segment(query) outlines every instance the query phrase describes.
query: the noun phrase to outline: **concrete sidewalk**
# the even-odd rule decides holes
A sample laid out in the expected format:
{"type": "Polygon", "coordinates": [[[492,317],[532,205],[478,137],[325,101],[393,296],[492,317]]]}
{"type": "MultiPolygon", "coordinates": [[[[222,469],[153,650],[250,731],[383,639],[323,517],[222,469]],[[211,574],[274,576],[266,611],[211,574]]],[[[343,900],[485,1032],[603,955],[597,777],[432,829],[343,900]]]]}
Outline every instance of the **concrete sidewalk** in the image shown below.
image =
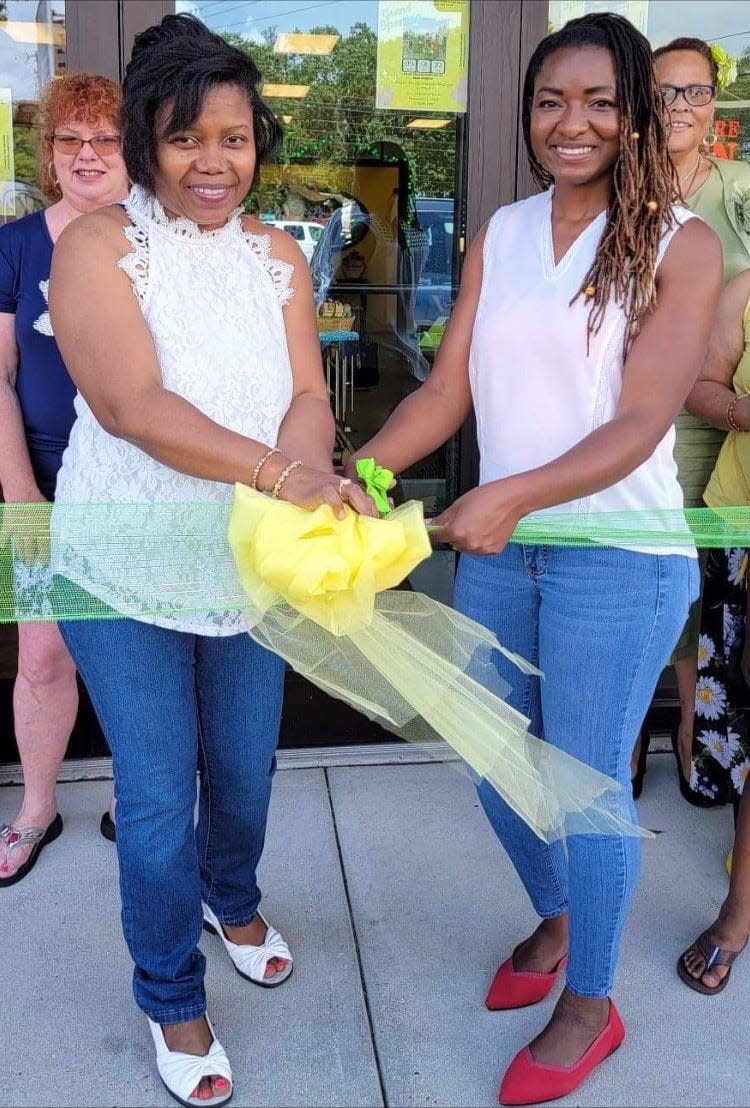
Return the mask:
{"type": "MultiPolygon", "coordinates": [[[[204,934],[210,1015],[234,1066],[236,1106],[482,1106],[495,1104],[499,1078],[512,1057],[544,1024],[553,1002],[508,1014],[486,1012],[482,998],[496,965],[533,926],[533,914],[489,828],[469,782],[455,766],[427,763],[281,770],[277,777],[262,877],[265,912],[289,941],[296,958],[295,974],[283,989],[255,989],[235,974],[218,938],[204,934]]],[[[1,1106],[152,1106],[172,1103],[158,1079],[146,1022],[131,1000],[129,960],[120,933],[115,851],[97,832],[110,782],[64,783],[58,792],[66,831],[42,856],[32,876],[1,894],[2,940],[0,1034],[3,1056],[1,1106]]],[[[719,997],[705,998],[684,987],[674,971],[677,955],[711,919],[727,890],[723,860],[732,834],[730,810],[694,810],[679,798],[672,756],[652,754],[640,809],[643,824],[664,832],[645,845],[642,881],[625,937],[616,995],[629,1040],[564,1106],[747,1106],[750,1102],[750,954],[738,960],[729,987],[719,997]]],[[[0,788],[0,819],[16,812],[17,789],[0,788]]]]}

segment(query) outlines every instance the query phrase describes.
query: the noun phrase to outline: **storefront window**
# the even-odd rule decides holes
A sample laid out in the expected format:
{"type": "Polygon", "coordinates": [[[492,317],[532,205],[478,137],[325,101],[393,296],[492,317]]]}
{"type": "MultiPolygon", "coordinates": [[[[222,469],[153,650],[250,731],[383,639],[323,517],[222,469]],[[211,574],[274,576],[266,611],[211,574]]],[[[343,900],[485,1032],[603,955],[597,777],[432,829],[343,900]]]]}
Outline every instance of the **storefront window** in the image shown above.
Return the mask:
{"type": "Polygon", "coordinates": [[[40,91],[49,80],[66,70],[65,18],[65,0],[4,0],[0,5],[0,222],[6,222],[42,208],[45,200],[38,187],[36,165],[37,130],[35,124],[40,91]]]}
{"type": "MultiPolygon", "coordinates": [[[[214,30],[251,52],[264,77],[263,96],[275,109],[286,130],[282,150],[273,163],[263,168],[258,189],[248,199],[247,208],[263,220],[283,227],[297,240],[311,268],[319,317],[320,339],[337,426],[336,463],[365,441],[379,428],[397,404],[428,375],[454,299],[463,244],[464,150],[469,4],[458,0],[422,0],[392,3],[361,0],[300,5],[298,1],[226,3],[209,0],[177,0],[176,11],[193,13],[214,30]]],[[[426,515],[437,513],[458,494],[458,452],[455,440],[403,475],[403,495],[424,500],[426,515]]],[[[447,599],[452,585],[453,551],[435,554],[418,586],[447,599]]]]}
{"type": "Polygon", "coordinates": [[[557,30],[569,20],[589,12],[610,11],[622,14],[646,35],[655,49],[678,37],[697,37],[721,47],[728,54],[732,79],[720,93],[716,105],[715,119],[717,141],[707,152],[718,158],[750,161],[750,4],[745,0],[715,0],[711,4],[687,3],[680,0],[549,0],[550,30],[557,30]]]}

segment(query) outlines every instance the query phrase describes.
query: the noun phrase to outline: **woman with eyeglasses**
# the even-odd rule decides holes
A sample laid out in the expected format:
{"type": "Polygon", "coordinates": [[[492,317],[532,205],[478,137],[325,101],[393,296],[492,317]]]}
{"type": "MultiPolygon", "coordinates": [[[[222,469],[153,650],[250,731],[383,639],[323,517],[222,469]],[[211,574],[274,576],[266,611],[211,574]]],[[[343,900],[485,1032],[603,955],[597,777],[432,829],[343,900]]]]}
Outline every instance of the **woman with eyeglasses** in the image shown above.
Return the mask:
{"type": "MultiPolygon", "coordinates": [[[[655,69],[669,117],[669,154],[674,165],[684,203],[716,232],[722,244],[725,282],[750,266],[750,226],[744,226],[736,200],[739,193],[750,192],[750,167],[746,163],[719,158],[710,153],[716,141],[714,118],[720,71],[709,44],[697,38],[679,38],[654,51],[655,69]]],[[[694,727],[701,734],[707,726],[705,719],[695,718],[701,603],[700,598],[693,606],[671,660],[677,682],[680,704],[680,720],[672,735],[681,795],[698,808],[724,802],[722,790],[713,789],[713,759],[703,756],[705,743],[693,740],[694,727]],[[701,768],[693,761],[693,745],[701,768]]],[[[678,417],[675,454],[686,507],[704,507],[703,494],[724,438],[724,432],[685,411],[678,417]]],[[[632,775],[634,796],[641,795],[650,735],[644,725],[633,756],[632,775]]]]}
{"type": "MultiPolygon", "coordinates": [[[[0,227],[0,482],[5,502],[42,502],[54,499],[56,478],[74,419],[73,401],[76,391],[58,350],[49,317],[47,299],[53,246],[65,227],[81,214],[125,198],[129,185],[120,147],[119,117],[121,94],[117,84],[99,75],[77,74],[54,79],[41,98],[41,130],[38,156],[41,184],[51,206],[0,227]]],[[[75,667],[54,622],[21,622],[19,626],[18,671],[14,689],[15,734],[23,769],[25,790],[21,808],[11,823],[0,823],[0,888],[16,883],[30,872],[44,846],[61,834],[63,822],[55,804],[55,783],[77,714],[78,698],[75,667]]],[[[50,570],[34,552],[14,550],[14,584],[18,609],[43,615],[50,570]]],[[[112,816],[104,815],[103,830],[112,816]]]]}

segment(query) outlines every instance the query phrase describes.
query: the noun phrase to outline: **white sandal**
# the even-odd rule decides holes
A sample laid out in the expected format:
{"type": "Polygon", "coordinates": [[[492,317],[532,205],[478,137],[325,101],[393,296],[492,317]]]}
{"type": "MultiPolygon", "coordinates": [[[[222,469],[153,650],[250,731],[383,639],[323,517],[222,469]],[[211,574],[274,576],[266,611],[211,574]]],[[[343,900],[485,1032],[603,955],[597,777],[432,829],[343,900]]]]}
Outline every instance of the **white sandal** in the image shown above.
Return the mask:
{"type": "Polygon", "coordinates": [[[166,1044],[161,1026],[150,1019],[148,1021],[156,1050],[157,1067],[163,1084],[174,1099],[185,1108],[217,1108],[228,1103],[233,1093],[231,1066],[224,1050],[214,1033],[210,1020],[206,1015],[206,1021],[212,1036],[212,1043],[207,1053],[201,1056],[175,1051],[170,1051],[166,1044]],[[202,1078],[212,1076],[225,1078],[230,1084],[229,1092],[207,1098],[191,1097],[191,1093],[197,1088],[202,1078]]]}
{"type": "Polygon", "coordinates": [[[237,944],[228,939],[220,922],[209,906],[203,903],[204,929],[220,937],[238,973],[245,979],[263,988],[274,988],[284,983],[291,976],[293,969],[293,960],[288,946],[279,933],[258,913],[267,930],[263,945],[237,944]],[[288,964],[271,978],[265,978],[265,972],[269,962],[273,958],[284,959],[288,964]]]}

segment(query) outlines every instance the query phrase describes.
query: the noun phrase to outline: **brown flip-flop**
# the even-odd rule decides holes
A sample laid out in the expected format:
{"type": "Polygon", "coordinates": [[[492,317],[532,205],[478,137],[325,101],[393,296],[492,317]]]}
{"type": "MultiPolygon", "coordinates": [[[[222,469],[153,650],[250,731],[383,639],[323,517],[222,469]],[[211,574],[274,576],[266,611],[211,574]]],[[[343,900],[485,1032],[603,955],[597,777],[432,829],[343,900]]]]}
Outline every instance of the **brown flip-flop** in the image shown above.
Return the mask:
{"type": "Polygon", "coordinates": [[[723,991],[729,980],[731,973],[731,967],[738,956],[744,949],[749,939],[746,939],[739,951],[726,950],[711,943],[709,931],[704,931],[690,947],[680,955],[677,964],[677,971],[680,979],[692,989],[704,995],[714,995],[723,991]],[[705,965],[699,977],[694,977],[687,969],[684,963],[684,957],[696,947],[704,959],[705,965]],[[727,966],[727,973],[716,986],[708,986],[703,983],[702,978],[716,966],[727,966]]]}

